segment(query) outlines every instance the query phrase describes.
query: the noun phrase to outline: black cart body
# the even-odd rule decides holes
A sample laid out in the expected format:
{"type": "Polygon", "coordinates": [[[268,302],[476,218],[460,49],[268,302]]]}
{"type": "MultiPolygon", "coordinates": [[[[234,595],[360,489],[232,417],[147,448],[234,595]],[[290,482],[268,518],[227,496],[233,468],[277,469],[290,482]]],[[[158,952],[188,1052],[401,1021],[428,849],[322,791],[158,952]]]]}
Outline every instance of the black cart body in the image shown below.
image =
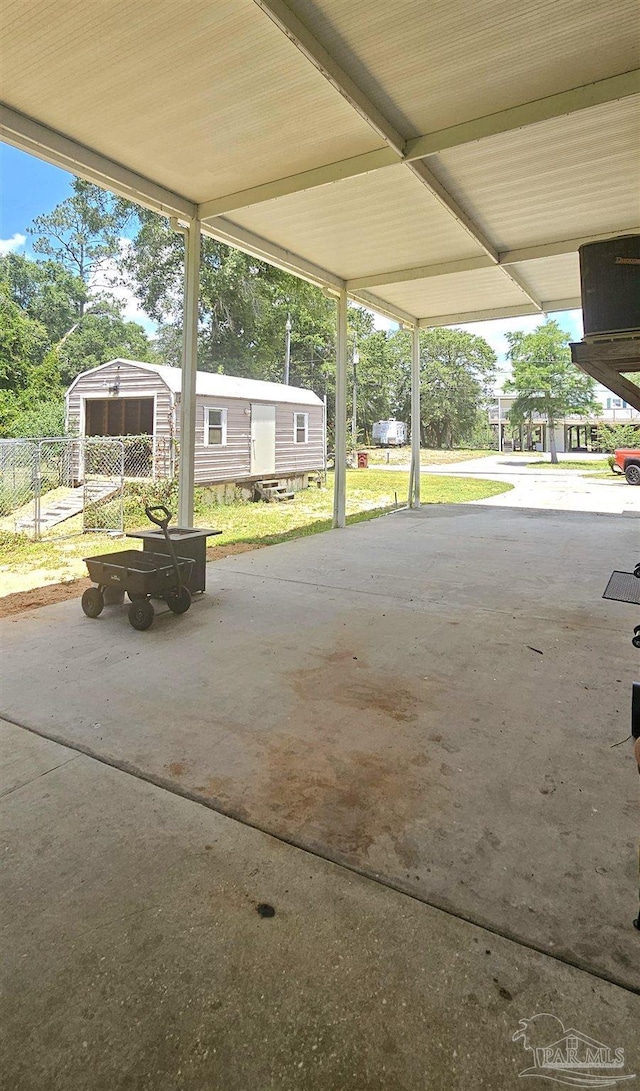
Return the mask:
{"type": "MultiPolygon", "coordinates": [[[[166,592],[176,588],[176,575],[174,565],[166,553],[154,553],[135,550],[127,550],[84,559],[93,582],[104,588],[115,588],[129,594],[154,597],[163,597],[166,592]]],[[[191,558],[176,557],[182,583],[188,586],[188,580],[194,563],[191,558]]]]}

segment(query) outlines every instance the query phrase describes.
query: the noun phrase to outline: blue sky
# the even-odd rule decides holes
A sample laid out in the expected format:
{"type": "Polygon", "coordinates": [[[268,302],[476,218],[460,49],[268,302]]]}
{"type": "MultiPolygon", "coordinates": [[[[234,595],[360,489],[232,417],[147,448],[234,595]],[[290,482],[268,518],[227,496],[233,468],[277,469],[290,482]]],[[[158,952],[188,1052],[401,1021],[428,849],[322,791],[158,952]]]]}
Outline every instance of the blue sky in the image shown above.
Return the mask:
{"type": "MultiPolygon", "coordinates": [[[[35,216],[49,212],[69,195],[72,176],[58,168],[0,142],[0,254],[9,250],[30,255],[30,241],[27,231],[35,216]]],[[[507,348],[506,332],[518,330],[532,331],[540,322],[539,315],[521,318],[489,321],[461,327],[486,338],[503,362],[507,348]]],[[[569,333],[574,341],[582,338],[582,316],[579,310],[552,315],[569,333]]],[[[126,317],[141,322],[150,333],[156,326],[138,307],[130,292],[118,292],[124,303],[126,317]]],[[[393,324],[381,319],[380,326],[387,329],[393,324]]]]}
{"type": "MultiPolygon", "coordinates": [[[[72,176],[56,167],[2,143],[0,147],[0,177],[2,197],[0,204],[0,238],[5,242],[17,235],[26,236],[26,230],[36,216],[50,211],[69,195],[72,176]]],[[[23,246],[19,252],[27,252],[23,246]]]]}

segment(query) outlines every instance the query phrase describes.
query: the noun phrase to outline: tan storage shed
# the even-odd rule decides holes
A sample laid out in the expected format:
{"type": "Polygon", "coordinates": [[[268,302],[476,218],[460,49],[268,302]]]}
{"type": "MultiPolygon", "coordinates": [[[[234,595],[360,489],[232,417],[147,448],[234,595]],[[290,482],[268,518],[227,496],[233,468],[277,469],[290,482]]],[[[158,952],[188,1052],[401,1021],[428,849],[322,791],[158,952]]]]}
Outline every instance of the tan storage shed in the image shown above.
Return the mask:
{"type": "MultiPolygon", "coordinates": [[[[195,484],[252,483],[268,478],[286,481],[293,489],[307,486],[309,474],[325,469],[326,432],[324,402],[312,391],[286,385],[198,371],[196,389],[195,484]]],[[[150,436],[153,446],[167,451],[180,430],[181,369],[137,361],[116,359],[79,375],[66,393],[67,431],[80,436],[150,436]]],[[[156,470],[158,465],[168,465],[168,458],[154,459],[156,477],[168,473],[156,470]]]]}

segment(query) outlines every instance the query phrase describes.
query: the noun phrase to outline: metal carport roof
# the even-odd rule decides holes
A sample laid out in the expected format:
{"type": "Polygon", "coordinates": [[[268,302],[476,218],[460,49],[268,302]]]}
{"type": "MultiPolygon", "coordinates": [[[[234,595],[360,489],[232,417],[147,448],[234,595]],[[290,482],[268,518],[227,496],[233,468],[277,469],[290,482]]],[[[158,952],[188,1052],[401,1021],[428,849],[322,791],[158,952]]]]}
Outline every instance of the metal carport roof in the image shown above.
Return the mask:
{"type": "Polygon", "coordinates": [[[640,230],[637,147],[640,134],[640,24],[635,0],[521,0],[517,5],[498,0],[312,0],[13,0],[3,0],[3,139],[169,215],[200,223],[206,232],[414,327],[566,309],[580,304],[577,247],[584,241],[640,230]]]}

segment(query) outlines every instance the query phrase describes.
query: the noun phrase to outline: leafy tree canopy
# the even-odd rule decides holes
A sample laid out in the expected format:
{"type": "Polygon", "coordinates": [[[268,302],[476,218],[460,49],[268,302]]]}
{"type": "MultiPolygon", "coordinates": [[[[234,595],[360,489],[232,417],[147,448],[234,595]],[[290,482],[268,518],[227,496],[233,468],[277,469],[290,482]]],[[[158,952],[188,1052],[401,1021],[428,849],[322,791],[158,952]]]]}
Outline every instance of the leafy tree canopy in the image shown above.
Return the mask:
{"type": "MultiPolygon", "coordinates": [[[[198,366],[203,371],[224,371],[231,374],[282,381],[284,368],[285,324],[290,313],[292,323],[290,373],[290,383],[309,386],[321,393],[327,388],[327,372],[331,367],[335,338],[335,306],[320,290],[258,260],[208,238],[203,238],[201,249],[198,366]]],[[[165,354],[166,362],[176,366],[180,364],[184,247],[184,240],[163,218],[139,210],[140,228],[122,262],[122,269],[144,310],[161,324],[157,346],[165,354]]]]}
{"type": "MultiPolygon", "coordinates": [[[[496,355],[484,338],[459,329],[434,328],[421,331],[420,339],[421,413],[421,443],[431,447],[451,447],[468,441],[476,428],[479,410],[486,404],[491,383],[495,373],[496,355]]],[[[411,353],[410,334],[401,331],[392,337],[392,355],[396,355],[399,380],[396,402],[400,418],[410,420],[411,353]]]]}
{"type": "Polygon", "coordinates": [[[515,332],[507,335],[513,377],[504,384],[505,391],[513,391],[517,394],[508,419],[518,426],[536,413],[545,416],[549,430],[551,459],[556,464],[555,424],[568,414],[585,416],[600,409],[594,398],[595,382],[572,363],[569,346],[569,335],[563,331],[555,320],[548,320],[531,333],[515,332]]]}
{"type": "Polygon", "coordinates": [[[126,202],[117,200],[101,188],[76,177],[72,183],[72,195],[47,214],[36,217],[29,233],[34,236],[33,250],[60,265],[74,277],[78,277],[86,286],[105,287],[107,282],[100,285],[99,278],[109,264],[119,258],[122,233],[133,207],[126,202]]]}
{"type": "Polygon", "coordinates": [[[38,321],[46,328],[50,342],[54,343],[61,339],[78,320],[87,301],[87,292],[83,281],[54,260],[33,261],[22,255],[11,253],[0,259],[0,281],[4,283],[7,292],[13,300],[29,317],[38,321]]]}
{"type": "Polygon", "coordinates": [[[137,323],[123,319],[120,306],[114,302],[109,304],[103,300],[95,312],[88,311],[57,348],[61,379],[64,386],[68,386],[78,374],[117,357],[145,361],[157,361],[157,356],[143,328],[137,323]]]}
{"type": "Polygon", "coordinates": [[[0,390],[14,390],[22,388],[27,385],[30,369],[40,363],[48,346],[48,333],[42,323],[30,317],[11,297],[6,283],[0,282],[0,390]]]}

